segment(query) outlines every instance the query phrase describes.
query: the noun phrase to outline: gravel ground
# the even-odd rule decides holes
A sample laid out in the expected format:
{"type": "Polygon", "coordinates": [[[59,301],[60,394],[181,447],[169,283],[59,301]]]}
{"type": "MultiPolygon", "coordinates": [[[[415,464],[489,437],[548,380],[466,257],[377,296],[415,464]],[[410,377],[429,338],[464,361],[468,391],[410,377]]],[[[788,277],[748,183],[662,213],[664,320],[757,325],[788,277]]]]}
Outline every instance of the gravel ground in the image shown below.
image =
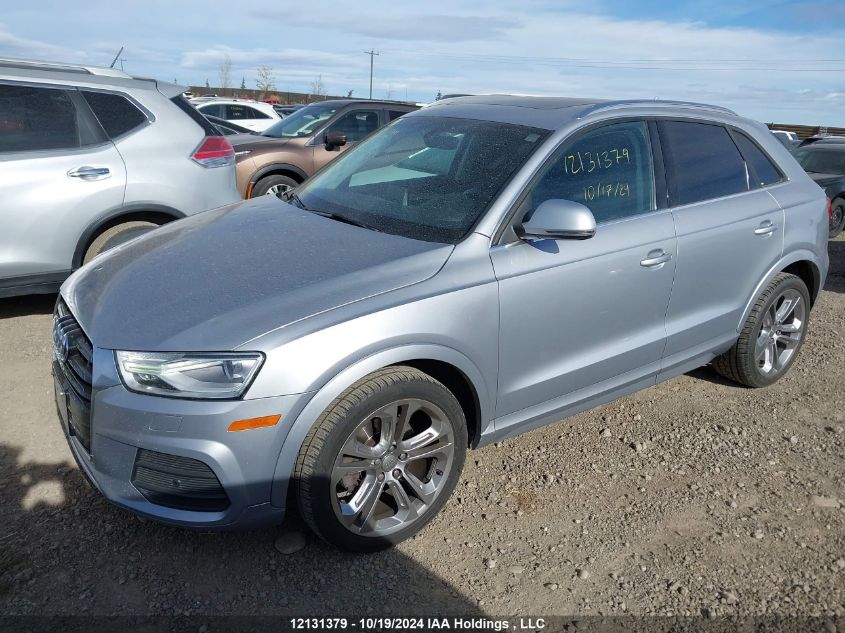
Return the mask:
{"type": "Polygon", "coordinates": [[[343,554],[308,536],[302,550],[284,555],[273,546],[277,539],[294,542],[301,529],[294,518],[279,528],[237,533],[198,533],[145,522],[107,503],[83,481],[69,453],[55,415],[49,366],[49,338],[53,297],[0,301],[0,548],[0,612],[10,614],[219,614],[444,613],[485,614],[817,616],[832,618],[842,630],[845,617],[845,412],[842,383],[845,378],[845,240],[831,242],[832,271],[812,316],[808,341],[791,373],[771,389],[749,390],[724,382],[707,367],[547,428],[470,453],[461,482],[443,513],[421,534],[391,551],[365,557],[343,554]]]}

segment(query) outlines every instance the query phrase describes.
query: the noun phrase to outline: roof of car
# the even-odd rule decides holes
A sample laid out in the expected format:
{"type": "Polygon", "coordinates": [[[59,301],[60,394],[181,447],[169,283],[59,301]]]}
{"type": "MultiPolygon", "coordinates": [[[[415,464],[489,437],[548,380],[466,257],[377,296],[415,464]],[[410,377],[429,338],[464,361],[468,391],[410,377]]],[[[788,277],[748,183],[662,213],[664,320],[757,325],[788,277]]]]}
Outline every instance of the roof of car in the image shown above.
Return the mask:
{"type": "Polygon", "coordinates": [[[392,100],[364,99],[350,98],[348,99],[330,99],[312,102],[306,105],[332,105],[336,107],[344,107],[351,104],[363,104],[386,105],[391,105],[406,106],[412,108],[416,108],[415,104],[392,100]]]}
{"type": "Polygon", "coordinates": [[[581,98],[504,95],[477,95],[443,99],[422,108],[415,116],[449,116],[478,119],[532,126],[548,129],[555,129],[577,118],[581,118],[589,114],[609,110],[621,110],[647,107],[674,110],[705,112],[712,114],[736,116],[733,111],[718,106],[689,102],[653,100],[610,100],[581,98]]]}
{"type": "Polygon", "coordinates": [[[151,78],[135,77],[115,68],[80,64],[73,64],[25,59],[0,57],[0,77],[7,77],[15,80],[50,81],[57,84],[101,86],[111,86],[129,89],[157,90],[169,98],[182,93],[186,88],[173,83],[159,81],[151,78]]]}

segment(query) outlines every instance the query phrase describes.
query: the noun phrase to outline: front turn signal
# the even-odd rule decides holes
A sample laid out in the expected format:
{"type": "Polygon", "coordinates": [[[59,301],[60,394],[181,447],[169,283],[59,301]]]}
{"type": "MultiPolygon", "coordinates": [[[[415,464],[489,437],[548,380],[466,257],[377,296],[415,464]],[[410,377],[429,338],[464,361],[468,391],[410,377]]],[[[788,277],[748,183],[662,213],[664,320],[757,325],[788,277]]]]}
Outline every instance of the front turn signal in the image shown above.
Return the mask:
{"type": "Polygon", "coordinates": [[[240,420],[231,423],[227,430],[229,432],[241,431],[275,426],[281,418],[281,414],[277,414],[273,415],[240,420]]]}

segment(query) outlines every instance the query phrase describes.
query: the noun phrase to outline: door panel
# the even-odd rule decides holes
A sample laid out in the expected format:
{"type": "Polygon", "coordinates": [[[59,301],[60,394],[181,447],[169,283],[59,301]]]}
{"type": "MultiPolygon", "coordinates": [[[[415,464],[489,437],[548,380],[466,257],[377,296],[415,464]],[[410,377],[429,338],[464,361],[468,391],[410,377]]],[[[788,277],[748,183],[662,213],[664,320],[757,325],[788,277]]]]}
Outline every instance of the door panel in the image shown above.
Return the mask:
{"type": "Polygon", "coordinates": [[[743,157],[726,128],[716,123],[681,121],[661,121],[659,125],[661,144],[666,163],[671,205],[677,233],[679,254],[674,286],[667,316],[667,346],[662,369],[668,372],[687,363],[702,364],[731,345],[737,336],[737,327],[745,306],[756,286],[781,256],[783,245],[784,213],[775,200],[753,180],[743,157]]]}
{"type": "Polygon", "coordinates": [[[100,214],[120,207],[123,203],[126,181],[124,162],[113,144],[105,139],[81,95],[74,91],[38,86],[0,83],[0,212],[0,279],[70,271],[74,252],[81,235],[100,214]]]}
{"type": "Polygon", "coordinates": [[[104,212],[119,208],[123,202],[126,183],[126,172],[122,158],[112,143],[108,142],[98,147],[58,152],[33,152],[0,156],[0,198],[4,201],[0,210],[0,278],[15,277],[23,275],[70,271],[78,240],[91,223],[104,212]],[[109,173],[68,175],[87,167],[109,173]]]}
{"type": "Polygon", "coordinates": [[[758,283],[782,255],[784,214],[773,198],[763,189],[716,200],[673,209],[678,239],[678,259],[674,286],[667,316],[667,332],[668,336],[664,369],[668,369],[691,356],[734,340],[742,311],[758,283]]]}
{"type": "Polygon", "coordinates": [[[630,372],[639,372],[644,376],[655,375],[665,344],[665,318],[675,267],[675,235],[671,214],[659,212],[599,226],[594,238],[581,241],[572,240],[524,242],[493,248],[491,255],[500,290],[500,367],[497,418],[630,372]],[[659,250],[674,256],[666,262],[649,267],[640,263],[659,250]]]}

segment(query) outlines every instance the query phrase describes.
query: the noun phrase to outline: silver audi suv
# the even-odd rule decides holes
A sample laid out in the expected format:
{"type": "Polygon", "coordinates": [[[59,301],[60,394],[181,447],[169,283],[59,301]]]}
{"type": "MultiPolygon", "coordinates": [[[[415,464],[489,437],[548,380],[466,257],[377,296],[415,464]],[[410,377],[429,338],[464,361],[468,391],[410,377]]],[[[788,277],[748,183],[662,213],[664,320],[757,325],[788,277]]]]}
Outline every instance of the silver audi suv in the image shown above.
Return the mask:
{"type": "Polygon", "coordinates": [[[0,59],[0,288],[0,297],[31,293],[54,293],[71,272],[100,252],[175,219],[231,203],[241,199],[235,187],[234,150],[222,135],[182,97],[183,87],[153,80],[134,78],[116,69],[7,59],[0,59]]]}
{"type": "Polygon", "coordinates": [[[65,282],[56,308],[54,376],[58,410],[73,453],[90,480],[112,503],[176,526],[228,528],[280,521],[292,502],[316,534],[342,548],[368,552],[409,537],[435,516],[457,484],[467,449],[519,434],[707,364],[743,386],[766,387],[782,377],[796,359],[828,267],[826,197],[764,126],[717,107],[684,103],[471,96],[442,101],[392,122],[281,199],[268,196],[184,219],[100,255],[65,282]]]}

